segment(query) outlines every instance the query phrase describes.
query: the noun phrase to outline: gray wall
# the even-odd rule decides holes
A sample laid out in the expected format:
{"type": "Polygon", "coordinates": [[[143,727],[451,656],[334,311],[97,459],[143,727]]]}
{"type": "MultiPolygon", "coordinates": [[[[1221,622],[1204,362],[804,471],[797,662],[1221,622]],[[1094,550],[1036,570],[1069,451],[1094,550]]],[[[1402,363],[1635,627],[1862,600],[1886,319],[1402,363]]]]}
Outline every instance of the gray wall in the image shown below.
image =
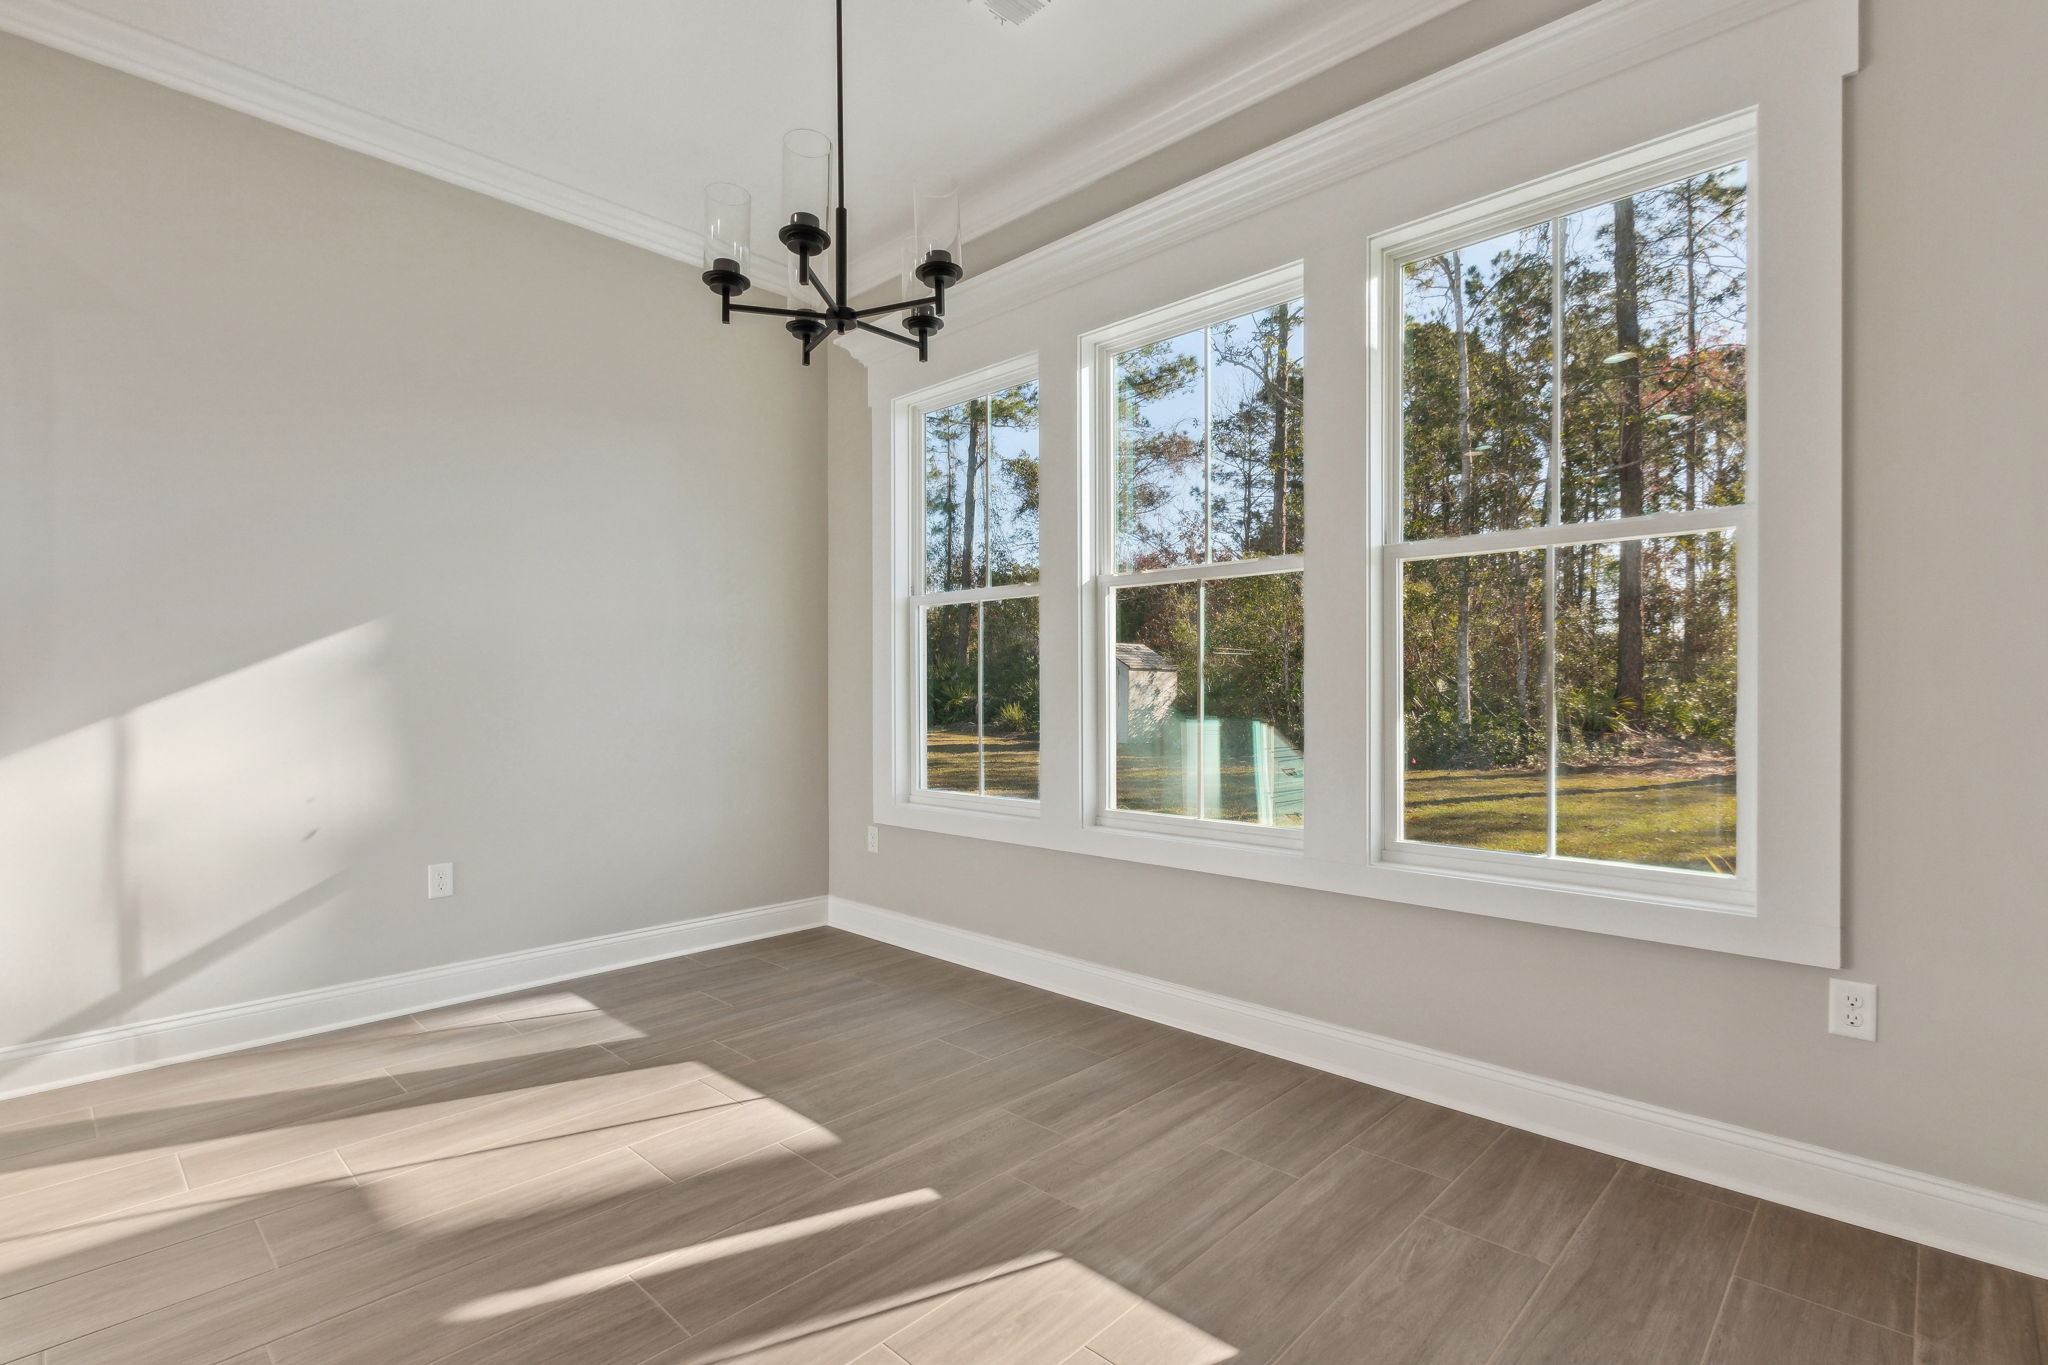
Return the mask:
{"type": "Polygon", "coordinates": [[[690,268],[21,41],[0,38],[0,1045],[823,893],[824,887],[823,374],[795,370],[775,329],[719,329],[690,268]],[[459,896],[426,902],[424,865],[458,862],[459,896]]]}
{"type": "MultiPolygon", "coordinates": [[[[1882,1040],[1873,1046],[1824,1033],[1825,971],[892,828],[874,856],[862,847],[870,804],[868,430],[862,371],[838,356],[831,404],[832,890],[839,895],[1556,1078],[2036,1199],[2048,1199],[2048,993],[2040,985],[2048,938],[2038,867],[2048,735],[2035,694],[2048,670],[2048,539],[2038,533],[2048,476],[2031,381],[2015,370],[2028,320],[2048,315],[2048,282],[2030,267],[2048,211],[2037,54],[2048,49],[2048,11],[2032,0],[1935,7],[1916,0],[1867,0],[1864,72],[1849,84],[1847,896],[1847,974],[1883,988],[1882,1040]]],[[[1486,4],[1404,38],[1398,63],[1354,63],[1331,78],[1356,81],[1354,103],[1380,92],[1385,71],[1447,63],[1518,26],[1507,7],[1486,4]]],[[[1048,236],[1117,208],[1167,174],[1204,170],[1187,145],[1039,216],[1048,236]]],[[[1329,79],[1246,116],[1263,133],[1281,136],[1333,112],[1329,79]]],[[[1025,224],[975,256],[985,262],[1027,248],[1025,224]]]]}

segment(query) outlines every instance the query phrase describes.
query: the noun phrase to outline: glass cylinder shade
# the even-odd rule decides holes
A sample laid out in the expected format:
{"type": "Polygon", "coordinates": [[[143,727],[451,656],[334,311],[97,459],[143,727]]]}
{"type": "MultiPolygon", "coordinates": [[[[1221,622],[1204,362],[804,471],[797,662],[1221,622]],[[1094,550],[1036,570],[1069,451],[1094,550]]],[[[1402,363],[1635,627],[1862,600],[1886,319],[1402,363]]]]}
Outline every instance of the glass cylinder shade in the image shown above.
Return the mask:
{"type": "Polygon", "coordinates": [[[920,181],[913,186],[913,250],[918,264],[934,258],[934,253],[946,253],[936,259],[959,264],[961,260],[960,204],[958,181],[949,178],[920,181]]]}
{"type": "Polygon", "coordinates": [[[928,288],[917,278],[916,271],[924,256],[917,236],[913,233],[902,239],[900,254],[900,288],[905,299],[929,292],[928,288]]]}
{"type": "Polygon", "coordinates": [[[729,260],[733,269],[745,274],[751,245],[751,195],[744,187],[727,182],[709,184],[705,190],[705,220],[706,264],[708,268],[726,268],[719,264],[729,260]]]}
{"type": "MultiPolygon", "coordinates": [[[[900,285],[901,295],[905,300],[932,295],[932,287],[918,276],[918,270],[926,255],[920,244],[920,240],[914,232],[902,239],[900,285]]],[[[927,303],[905,314],[929,315],[934,312],[933,304],[927,303]]]]}
{"type": "Polygon", "coordinates": [[[782,181],[782,225],[796,222],[799,214],[810,215],[811,223],[830,230],[832,141],[826,134],[810,129],[795,129],[786,134],[783,141],[782,181]]]}

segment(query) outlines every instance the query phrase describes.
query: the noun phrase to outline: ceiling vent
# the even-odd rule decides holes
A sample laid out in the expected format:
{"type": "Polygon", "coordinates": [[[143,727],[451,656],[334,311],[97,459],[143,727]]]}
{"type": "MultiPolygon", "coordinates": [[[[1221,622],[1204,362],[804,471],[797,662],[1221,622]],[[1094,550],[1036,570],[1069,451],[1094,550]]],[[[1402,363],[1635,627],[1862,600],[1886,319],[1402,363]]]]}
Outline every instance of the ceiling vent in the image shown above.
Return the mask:
{"type": "Polygon", "coordinates": [[[989,10],[1006,23],[1020,24],[1044,8],[1050,0],[983,0],[989,10]]]}

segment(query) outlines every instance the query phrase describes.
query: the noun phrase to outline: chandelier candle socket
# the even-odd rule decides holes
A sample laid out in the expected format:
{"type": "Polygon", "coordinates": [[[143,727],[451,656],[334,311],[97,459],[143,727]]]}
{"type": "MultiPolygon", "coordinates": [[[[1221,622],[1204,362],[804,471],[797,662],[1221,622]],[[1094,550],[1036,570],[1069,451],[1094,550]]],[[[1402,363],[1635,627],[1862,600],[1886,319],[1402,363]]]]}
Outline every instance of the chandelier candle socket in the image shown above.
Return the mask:
{"type": "Polygon", "coordinates": [[[947,178],[920,182],[913,190],[913,228],[908,247],[905,292],[930,291],[898,302],[857,309],[850,304],[848,222],[845,183],[844,0],[835,0],[836,198],[834,203],[835,141],[810,128],[793,130],[784,138],[779,243],[790,252],[789,289],[792,304],[813,288],[822,302],[818,308],[773,307],[733,302],[752,286],[747,271],[751,242],[751,197],[741,186],[723,183],[707,186],[705,230],[707,268],[701,279],[721,300],[721,322],[729,324],[734,312],[782,317],[787,330],[802,343],[802,363],[809,366],[812,352],[829,337],[861,330],[916,348],[921,362],[929,358],[929,338],[943,327],[947,290],[962,278],[958,184],[947,178]],[[901,332],[869,321],[901,313],[901,332]],[[832,256],[831,285],[817,262],[829,252],[832,256]]]}

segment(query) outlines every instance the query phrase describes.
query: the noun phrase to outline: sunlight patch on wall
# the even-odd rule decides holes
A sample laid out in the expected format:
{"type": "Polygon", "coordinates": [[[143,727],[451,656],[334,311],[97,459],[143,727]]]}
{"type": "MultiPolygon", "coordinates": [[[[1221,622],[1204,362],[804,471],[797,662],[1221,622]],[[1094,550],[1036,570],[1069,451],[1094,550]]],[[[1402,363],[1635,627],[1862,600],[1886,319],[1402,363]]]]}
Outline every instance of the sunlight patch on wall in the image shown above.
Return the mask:
{"type": "Polygon", "coordinates": [[[9,973],[0,992],[0,1041],[76,1032],[129,1018],[134,1009],[269,931],[264,915],[286,919],[328,893],[399,804],[402,782],[400,738],[385,663],[389,628],[369,621],[0,759],[0,913],[32,970],[9,973]]]}
{"type": "Polygon", "coordinates": [[[251,916],[287,901],[347,868],[358,846],[397,802],[400,772],[395,720],[383,668],[387,632],[380,622],[348,630],[139,708],[130,714],[126,869],[142,932],[141,968],[147,973],[175,960],[251,916]]]}

